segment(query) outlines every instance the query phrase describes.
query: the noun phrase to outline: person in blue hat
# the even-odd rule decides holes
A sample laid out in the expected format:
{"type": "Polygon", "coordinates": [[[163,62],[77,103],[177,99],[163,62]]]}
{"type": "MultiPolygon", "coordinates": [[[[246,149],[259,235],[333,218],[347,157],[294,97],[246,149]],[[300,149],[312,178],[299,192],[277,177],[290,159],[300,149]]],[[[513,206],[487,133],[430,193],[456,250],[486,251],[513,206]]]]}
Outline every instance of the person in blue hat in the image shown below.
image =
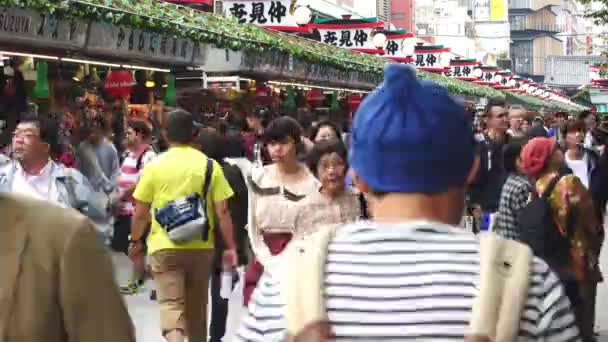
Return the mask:
{"type": "MultiPolygon", "coordinates": [[[[479,274],[479,244],[475,235],[458,226],[463,214],[467,184],[471,182],[478,166],[471,118],[460,104],[448,94],[447,90],[432,82],[417,80],[415,71],[411,66],[391,64],[386,67],[384,83],[365,99],[356,114],[352,130],[350,157],[355,184],[368,198],[373,220],[339,226],[330,239],[320,289],[302,289],[289,295],[306,298],[306,293],[323,293],[326,320],[311,325],[323,338],[308,339],[299,335],[302,341],[322,341],[332,335],[332,341],[465,341],[479,274]]],[[[530,284],[518,340],[576,341],[579,333],[568,301],[558,279],[544,262],[536,259],[531,268],[530,284]]],[[[277,261],[260,280],[251,302],[249,315],[245,318],[237,335],[237,341],[280,341],[284,339],[287,323],[295,307],[286,307],[283,283],[291,272],[297,272],[306,266],[277,261]]]]}

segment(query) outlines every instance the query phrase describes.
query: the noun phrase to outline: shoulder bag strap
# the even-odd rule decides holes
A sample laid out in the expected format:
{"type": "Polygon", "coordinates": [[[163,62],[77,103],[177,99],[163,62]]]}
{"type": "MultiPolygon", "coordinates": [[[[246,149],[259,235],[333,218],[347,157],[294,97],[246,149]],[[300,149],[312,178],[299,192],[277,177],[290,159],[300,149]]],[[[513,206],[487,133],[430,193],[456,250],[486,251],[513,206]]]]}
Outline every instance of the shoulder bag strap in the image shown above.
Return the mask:
{"type": "Polygon", "coordinates": [[[204,183],[203,187],[202,198],[206,201],[207,197],[211,184],[213,171],[213,159],[209,158],[208,157],[206,168],[204,183]]]}
{"type": "Polygon", "coordinates": [[[324,277],[328,246],[335,235],[337,226],[327,226],[303,240],[293,241],[288,247],[286,254],[288,266],[281,282],[283,288],[281,292],[284,298],[286,314],[288,341],[324,342],[330,332],[327,320],[327,315],[324,301],[323,288],[324,277]],[[325,334],[311,333],[311,331],[319,331],[318,326],[325,326],[325,334]]]}

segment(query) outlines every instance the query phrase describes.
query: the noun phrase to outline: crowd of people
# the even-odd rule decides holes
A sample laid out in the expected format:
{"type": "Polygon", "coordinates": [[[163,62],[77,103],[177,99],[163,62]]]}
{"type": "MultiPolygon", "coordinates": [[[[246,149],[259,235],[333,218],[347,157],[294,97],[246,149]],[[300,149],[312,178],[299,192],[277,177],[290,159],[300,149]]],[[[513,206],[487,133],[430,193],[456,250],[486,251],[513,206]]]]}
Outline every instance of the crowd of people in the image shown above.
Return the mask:
{"type": "MultiPolygon", "coordinates": [[[[96,235],[98,250],[82,242],[92,256],[85,272],[105,274],[109,260],[98,261],[107,248],[128,255],[132,263],[132,280],[119,288],[124,296],[138,293],[147,277],[153,278],[160,315],[160,331],[167,341],[223,341],[229,304],[222,291],[237,282],[237,267],[246,267],[243,297],[247,312],[235,337],[239,341],[315,341],[338,340],[451,341],[476,340],[497,329],[522,341],[594,341],[595,299],[597,284],[603,280],[599,266],[608,196],[608,128],[592,113],[529,113],[522,107],[492,98],[482,110],[472,114],[436,84],[417,80],[411,67],[393,64],[386,69],[385,82],[362,103],[350,127],[341,127],[332,121],[271,114],[265,109],[205,121],[180,108],[169,112],[162,128],[144,120],[126,121],[124,132],[114,130],[103,115],[93,115],[79,127],[79,144],[61,144],[61,124],[55,116],[27,115],[20,119],[0,171],[0,192],[18,194],[54,204],[57,213],[73,208],[90,218],[80,228],[96,235]],[[496,305],[496,296],[483,296],[499,277],[510,277],[511,262],[498,263],[490,277],[483,271],[487,256],[479,237],[482,230],[491,230],[503,239],[530,249],[521,295],[522,309],[500,314],[514,316],[510,328],[477,314],[480,306],[496,305]],[[325,249],[310,258],[323,258],[314,277],[292,256],[305,253],[312,244],[325,249]],[[475,318],[495,327],[483,332],[471,331],[475,318]],[[304,327],[295,323],[314,311],[314,320],[304,327]],[[298,277],[304,277],[297,291],[289,290],[298,277]],[[319,309],[311,298],[322,293],[319,309]],[[211,324],[207,324],[207,304],[211,305],[211,324]],[[320,277],[318,285],[308,282],[320,277]]],[[[99,313],[123,318],[126,313],[115,292],[86,290],[89,296],[107,295],[107,303],[99,313]]],[[[132,331],[120,325],[118,341],[133,340],[132,331]]],[[[5,197],[23,207],[31,205],[21,197],[5,197]]],[[[74,250],[64,260],[79,258],[74,250]]]]}

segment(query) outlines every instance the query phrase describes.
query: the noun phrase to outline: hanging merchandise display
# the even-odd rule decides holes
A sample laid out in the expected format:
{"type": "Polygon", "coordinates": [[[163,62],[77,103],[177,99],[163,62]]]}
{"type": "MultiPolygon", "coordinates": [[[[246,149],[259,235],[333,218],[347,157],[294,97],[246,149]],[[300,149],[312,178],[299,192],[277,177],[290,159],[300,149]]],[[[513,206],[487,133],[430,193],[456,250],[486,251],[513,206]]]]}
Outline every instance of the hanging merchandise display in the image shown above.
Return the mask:
{"type": "Polygon", "coordinates": [[[167,86],[165,92],[164,102],[169,106],[175,106],[177,101],[176,94],[175,76],[171,74],[170,73],[167,77],[167,86]]]}
{"type": "Polygon", "coordinates": [[[292,87],[291,86],[287,88],[286,97],[282,104],[282,108],[285,113],[293,113],[297,110],[296,95],[296,94],[292,87]]]}
{"type": "Polygon", "coordinates": [[[116,98],[126,98],[130,96],[132,89],[135,84],[135,81],[132,72],[128,70],[112,70],[107,74],[104,85],[104,91],[110,96],[116,98]]]}
{"type": "Polygon", "coordinates": [[[349,94],[347,102],[349,107],[350,112],[352,112],[352,113],[356,112],[359,107],[361,103],[363,98],[361,94],[357,93],[349,94]]]}
{"type": "Polygon", "coordinates": [[[366,18],[362,19],[328,19],[318,20],[307,26],[318,30],[321,38],[321,42],[333,46],[371,54],[380,54],[385,53],[383,49],[387,37],[381,31],[384,26],[383,22],[377,20],[377,18],[366,18]],[[384,35],[384,40],[381,36],[375,38],[375,36],[380,34],[384,35]]]}
{"type": "Polygon", "coordinates": [[[413,33],[410,33],[405,30],[397,30],[385,32],[386,38],[385,48],[384,46],[385,53],[382,57],[398,62],[412,63],[414,61],[413,57],[415,45],[415,41],[413,33]]]}
{"type": "Polygon", "coordinates": [[[338,99],[338,95],[337,91],[335,91],[331,94],[330,111],[333,112],[338,112],[340,109],[340,103],[338,99]]]}
{"type": "Polygon", "coordinates": [[[325,99],[325,97],[323,93],[320,89],[312,89],[306,92],[306,100],[309,105],[313,107],[318,107],[322,106],[323,102],[325,99]]]}
{"type": "Polygon", "coordinates": [[[37,67],[37,77],[35,85],[33,89],[33,97],[39,99],[46,99],[50,97],[50,92],[48,76],[48,64],[45,62],[38,62],[37,67]]]}

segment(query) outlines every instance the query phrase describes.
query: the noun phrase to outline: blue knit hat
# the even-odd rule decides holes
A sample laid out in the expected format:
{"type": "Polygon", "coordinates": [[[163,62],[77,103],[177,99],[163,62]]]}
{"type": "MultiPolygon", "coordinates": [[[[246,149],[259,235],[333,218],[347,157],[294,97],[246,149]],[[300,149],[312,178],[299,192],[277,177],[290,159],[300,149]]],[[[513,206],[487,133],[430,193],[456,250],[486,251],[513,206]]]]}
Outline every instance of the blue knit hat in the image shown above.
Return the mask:
{"type": "Polygon", "coordinates": [[[433,82],[416,80],[415,68],[400,64],[389,64],[385,70],[385,80],[377,89],[364,100],[357,112],[353,123],[350,156],[351,165],[360,177],[375,191],[406,193],[436,193],[446,191],[449,187],[464,184],[473,164],[474,156],[474,138],[471,119],[465,112],[463,106],[450,97],[446,90],[433,82]]]}

